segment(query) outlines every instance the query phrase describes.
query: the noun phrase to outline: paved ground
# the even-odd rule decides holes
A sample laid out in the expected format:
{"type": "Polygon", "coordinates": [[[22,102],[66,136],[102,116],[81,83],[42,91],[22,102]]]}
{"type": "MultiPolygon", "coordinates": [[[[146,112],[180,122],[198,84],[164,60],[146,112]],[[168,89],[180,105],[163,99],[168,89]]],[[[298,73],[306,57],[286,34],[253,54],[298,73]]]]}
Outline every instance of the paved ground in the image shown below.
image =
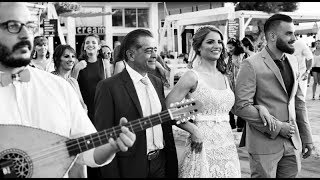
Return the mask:
{"type": "MultiPolygon", "coordinates": [[[[319,97],[320,91],[320,86],[316,87],[318,88],[316,94],[316,100],[311,100],[312,96],[312,78],[309,89],[308,87],[307,97],[307,101],[308,115],[312,131],[313,138],[315,146],[315,150],[311,157],[302,160],[302,169],[297,178],[320,178],[320,101],[319,97]]],[[[242,178],[250,178],[250,171],[247,151],[243,148],[238,148],[238,150],[241,166],[242,178]]],[[[184,149],[185,139],[187,135],[184,131],[178,130],[178,128],[174,127],[175,141],[177,146],[178,156],[179,161],[181,159],[181,155],[184,149]]],[[[234,131],[234,135],[237,146],[238,146],[241,135],[241,133],[234,131]]]]}

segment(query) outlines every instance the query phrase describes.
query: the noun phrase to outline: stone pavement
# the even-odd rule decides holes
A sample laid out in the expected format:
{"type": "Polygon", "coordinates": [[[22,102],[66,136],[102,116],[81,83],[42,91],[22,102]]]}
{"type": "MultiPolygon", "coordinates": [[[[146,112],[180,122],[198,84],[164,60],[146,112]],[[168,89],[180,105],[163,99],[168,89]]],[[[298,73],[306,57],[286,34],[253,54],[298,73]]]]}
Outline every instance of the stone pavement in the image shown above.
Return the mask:
{"type": "MultiPolygon", "coordinates": [[[[310,157],[306,159],[302,159],[302,168],[298,178],[320,178],[320,101],[319,97],[320,91],[320,86],[317,87],[316,96],[316,100],[312,100],[312,80],[311,78],[310,87],[308,87],[307,96],[306,101],[307,99],[307,105],[308,115],[312,131],[312,135],[315,147],[315,149],[310,157]]],[[[239,157],[241,166],[242,178],[250,178],[250,169],[249,165],[248,154],[245,148],[240,148],[238,147],[241,135],[241,133],[234,130],[234,134],[236,145],[237,143],[239,157]]],[[[182,153],[184,150],[184,146],[185,140],[188,135],[187,133],[174,126],[173,125],[175,139],[178,155],[179,162],[180,162],[182,153]]],[[[168,93],[168,89],[166,93],[168,93]]]]}

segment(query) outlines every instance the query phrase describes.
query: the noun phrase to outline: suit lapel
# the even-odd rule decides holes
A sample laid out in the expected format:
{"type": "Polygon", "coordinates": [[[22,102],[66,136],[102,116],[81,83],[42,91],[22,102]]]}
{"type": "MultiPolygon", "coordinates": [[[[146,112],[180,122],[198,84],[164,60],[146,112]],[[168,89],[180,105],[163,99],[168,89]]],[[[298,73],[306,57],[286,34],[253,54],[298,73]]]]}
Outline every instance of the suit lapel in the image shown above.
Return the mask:
{"type": "Polygon", "coordinates": [[[282,77],[279,69],[271,57],[265,49],[264,48],[261,52],[261,55],[265,63],[269,68],[274,73],[281,85],[284,91],[288,94],[286,90],[286,88],[282,77]]]}
{"type": "Polygon", "coordinates": [[[142,109],[138,98],[137,93],[131,78],[130,77],[130,76],[126,69],[124,69],[121,73],[121,77],[124,83],[124,85],[129,95],[137,108],[138,111],[140,115],[140,117],[143,117],[142,109]]]}

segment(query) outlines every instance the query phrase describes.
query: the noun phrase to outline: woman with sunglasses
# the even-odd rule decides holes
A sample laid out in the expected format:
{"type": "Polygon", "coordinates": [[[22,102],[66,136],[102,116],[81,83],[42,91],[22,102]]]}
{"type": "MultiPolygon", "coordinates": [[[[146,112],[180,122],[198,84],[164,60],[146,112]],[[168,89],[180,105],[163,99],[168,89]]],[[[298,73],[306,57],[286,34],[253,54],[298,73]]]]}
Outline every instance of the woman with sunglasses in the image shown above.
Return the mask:
{"type": "Polygon", "coordinates": [[[100,53],[103,58],[104,59],[102,59],[104,63],[103,62],[104,66],[106,75],[106,78],[112,77],[111,76],[113,73],[113,68],[112,63],[113,59],[112,56],[112,52],[111,48],[108,45],[102,44],[101,45],[100,53]]]}
{"type": "Polygon", "coordinates": [[[32,58],[30,65],[30,66],[49,72],[51,72],[55,70],[53,61],[50,57],[50,53],[48,49],[48,41],[46,37],[42,36],[36,36],[34,39],[34,48],[31,54],[31,58],[32,58]]]}

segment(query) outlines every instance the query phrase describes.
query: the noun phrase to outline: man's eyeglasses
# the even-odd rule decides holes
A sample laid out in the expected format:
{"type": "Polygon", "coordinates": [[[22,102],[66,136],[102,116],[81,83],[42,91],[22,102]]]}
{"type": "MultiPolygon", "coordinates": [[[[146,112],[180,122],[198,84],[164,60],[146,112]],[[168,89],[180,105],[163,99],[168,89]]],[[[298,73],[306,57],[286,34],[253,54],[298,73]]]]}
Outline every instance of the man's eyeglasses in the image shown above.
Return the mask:
{"type": "Polygon", "coordinates": [[[1,23],[0,22],[0,26],[5,27],[8,31],[9,32],[15,34],[20,33],[21,30],[24,25],[29,31],[31,31],[32,33],[36,33],[38,29],[38,24],[37,24],[33,22],[28,22],[25,24],[18,21],[8,20],[10,21],[8,21],[1,23]]]}

